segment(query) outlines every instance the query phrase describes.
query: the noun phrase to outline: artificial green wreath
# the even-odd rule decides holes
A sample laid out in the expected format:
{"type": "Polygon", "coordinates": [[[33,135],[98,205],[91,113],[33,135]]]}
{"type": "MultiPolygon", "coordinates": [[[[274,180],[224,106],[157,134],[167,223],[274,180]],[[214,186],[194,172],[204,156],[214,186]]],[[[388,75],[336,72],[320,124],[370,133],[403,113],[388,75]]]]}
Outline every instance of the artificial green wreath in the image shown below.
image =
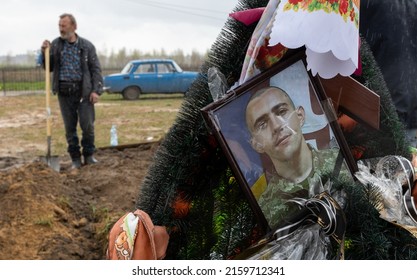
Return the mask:
{"type": "MultiPolygon", "coordinates": [[[[250,38],[257,23],[248,26],[229,18],[212,47],[198,77],[186,95],[175,122],[161,144],[155,155],[154,161],[141,187],[136,206],[149,214],[155,224],[167,226],[170,234],[170,241],[167,253],[167,259],[230,259],[244,250],[260,237],[254,215],[232,173],[225,156],[204,122],[200,110],[213,101],[208,87],[207,72],[209,68],[214,66],[225,75],[229,87],[238,80],[250,38]]],[[[404,230],[380,219],[374,204],[378,202],[378,196],[372,188],[358,183],[342,185],[348,195],[349,202],[345,211],[347,219],[347,229],[345,239],[345,259],[417,259],[417,240],[404,230]]],[[[366,42],[362,40],[360,49],[363,71],[362,75],[353,77],[367,87],[380,95],[381,105],[380,130],[373,130],[363,124],[358,124],[351,132],[346,132],[345,137],[350,147],[362,147],[361,159],[372,158],[387,155],[399,155],[410,158],[404,128],[397,116],[390,96],[381,73],[366,42]]],[[[236,7],[235,11],[267,6],[268,0],[241,0],[236,7]]]]}

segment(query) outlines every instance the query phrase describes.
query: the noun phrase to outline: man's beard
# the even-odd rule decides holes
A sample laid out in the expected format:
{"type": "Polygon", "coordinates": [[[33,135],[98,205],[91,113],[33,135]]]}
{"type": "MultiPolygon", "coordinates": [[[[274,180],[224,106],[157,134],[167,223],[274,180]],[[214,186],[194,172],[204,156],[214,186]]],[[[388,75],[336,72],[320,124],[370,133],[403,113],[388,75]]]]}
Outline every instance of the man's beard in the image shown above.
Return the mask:
{"type": "Polygon", "coordinates": [[[75,33],[76,32],[68,32],[64,33],[61,33],[61,38],[68,41],[75,33]]]}

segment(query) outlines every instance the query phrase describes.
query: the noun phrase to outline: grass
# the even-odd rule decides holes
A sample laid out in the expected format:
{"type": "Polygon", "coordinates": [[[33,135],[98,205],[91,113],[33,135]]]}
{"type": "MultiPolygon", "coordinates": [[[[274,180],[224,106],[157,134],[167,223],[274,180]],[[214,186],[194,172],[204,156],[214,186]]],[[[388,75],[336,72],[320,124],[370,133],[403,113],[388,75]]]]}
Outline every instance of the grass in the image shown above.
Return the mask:
{"type": "Polygon", "coordinates": [[[122,212],[118,213],[113,213],[110,215],[109,209],[105,207],[98,208],[94,205],[90,204],[91,214],[92,215],[91,220],[95,223],[96,235],[97,242],[100,244],[104,244],[102,248],[104,253],[106,252],[108,240],[108,235],[111,229],[120,217],[121,217],[126,213],[122,212]]]}
{"type": "Polygon", "coordinates": [[[0,84],[0,90],[15,91],[21,91],[40,90],[44,90],[45,88],[45,82],[6,82],[0,84]]]}
{"type": "Polygon", "coordinates": [[[53,218],[50,216],[44,216],[42,217],[37,217],[39,218],[35,219],[34,224],[36,225],[48,227],[52,227],[53,223],[53,218]]]}
{"type": "Polygon", "coordinates": [[[67,209],[71,207],[70,201],[68,197],[64,196],[59,196],[61,197],[58,197],[57,205],[61,208],[63,209],[67,209]]]}
{"type": "MultiPolygon", "coordinates": [[[[162,94],[142,95],[139,100],[131,101],[122,100],[121,95],[104,93],[101,97],[100,102],[96,106],[96,120],[95,124],[96,142],[97,147],[110,146],[110,130],[113,123],[117,128],[119,145],[131,144],[163,138],[175,119],[183,99],[183,94],[162,94]]],[[[20,153],[26,157],[44,156],[47,150],[46,130],[45,94],[36,94],[21,96],[1,96],[0,115],[0,157],[6,155],[8,150],[12,153],[20,153]]],[[[64,129],[56,95],[51,97],[52,141],[51,147],[53,155],[66,155],[66,145],[64,129]]]]}

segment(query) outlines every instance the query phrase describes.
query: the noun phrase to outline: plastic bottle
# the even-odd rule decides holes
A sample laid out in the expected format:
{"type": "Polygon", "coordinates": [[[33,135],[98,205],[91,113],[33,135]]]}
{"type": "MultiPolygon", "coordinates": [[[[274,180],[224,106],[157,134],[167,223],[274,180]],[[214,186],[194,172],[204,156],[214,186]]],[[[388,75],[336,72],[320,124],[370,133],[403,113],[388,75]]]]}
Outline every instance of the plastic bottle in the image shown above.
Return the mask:
{"type": "Polygon", "coordinates": [[[112,125],[110,132],[110,145],[113,146],[117,146],[118,144],[118,139],[116,125],[112,125]]]}
{"type": "Polygon", "coordinates": [[[39,51],[37,52],[36,65],[37,67],[41,67],[43,64],[43,55],[41,51],[39,51]]]}

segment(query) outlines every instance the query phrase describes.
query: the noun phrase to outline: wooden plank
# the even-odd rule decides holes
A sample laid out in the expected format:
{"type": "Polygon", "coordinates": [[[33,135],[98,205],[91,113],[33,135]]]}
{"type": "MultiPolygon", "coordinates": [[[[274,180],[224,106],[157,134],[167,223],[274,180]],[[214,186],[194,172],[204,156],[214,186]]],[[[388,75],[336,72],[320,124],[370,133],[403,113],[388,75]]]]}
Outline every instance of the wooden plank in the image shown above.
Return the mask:
{"type": "Polygon", "coordinates": [[[327,96],[331,98],[335,106],[336,112],[340,109],[349,115],[353,118],[365,123],[376,129],[379,129],[380,121],[380,96],[374,92],[355,80],[351,77],[346,77],[339,75],[331,79],[320,79],[327,96]]]}
{"type": "Polygon", "coordinates": [[[132,148],[143,147],[147,149],[148,148],[155,144],[160,144],[162,140],[160,139],[156,139],[158,140],[145,141],[136,143],[126,144],[114,146],[108,146],[98,147],[97,150],[104,150],[113,149],[121,151],[127,149],[132,148]]]}

